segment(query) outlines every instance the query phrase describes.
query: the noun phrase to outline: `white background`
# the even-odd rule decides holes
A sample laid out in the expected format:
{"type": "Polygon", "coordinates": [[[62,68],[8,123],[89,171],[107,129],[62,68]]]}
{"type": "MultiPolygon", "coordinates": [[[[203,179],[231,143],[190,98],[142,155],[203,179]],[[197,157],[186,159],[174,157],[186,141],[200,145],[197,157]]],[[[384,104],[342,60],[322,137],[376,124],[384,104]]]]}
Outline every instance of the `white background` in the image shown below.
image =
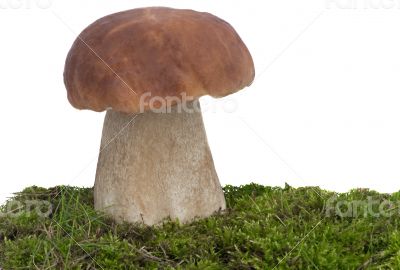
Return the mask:
{"type": "Polygon", "coordinates": [[[31,185],[45,186],[64,185],[93,186],[104,113],[74,110],[68,103],[62,77],[65,56],[75,38],[88,24],[105,15],[119,11],[144,6],[165,6],[194,9],[214,13],[232,24],[246,43],[253,56],[257,72],[257,79],[251,87],[227,98],[216,100],[209,98],[202,98],[207,132],[221,183],[238,185],[253,182],[280,187],[286,182],[294,186],[317,185],[329,190],[344,191],[358,187],[368,187],[385,193],[400,190],[400,94],[400,0],[313,0],[305,1],[291,0],[269,1],[152,1],[14,0],[0,0],[0,103],[0,203],[10,194],[31,185]]]}

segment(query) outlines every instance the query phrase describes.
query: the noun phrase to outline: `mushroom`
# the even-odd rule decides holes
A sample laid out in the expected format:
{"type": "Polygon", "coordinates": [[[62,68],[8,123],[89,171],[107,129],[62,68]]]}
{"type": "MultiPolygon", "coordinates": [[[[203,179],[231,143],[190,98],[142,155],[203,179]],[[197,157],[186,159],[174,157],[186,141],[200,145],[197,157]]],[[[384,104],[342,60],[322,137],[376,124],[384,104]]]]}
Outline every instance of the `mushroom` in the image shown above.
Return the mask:
{"type": "Polygon", "coordinates": [[[81,33],[72,46],[66,60],[64,78],[69,101],[76,109],[87,109],[99,112],[106,111],[94,188],[94,202],[96,210],[102,211],[119,222],[142,222],[149,225],[160,223],[166,218],[177,219],[183,223],[207,216],[226,208],[225,198],[214,165],[206,135],[198,99],[202,96],[224,97],[250,85],[254,78],[254,66],[252,58],[244,43],[230,24],[211,14],[196,11],[156,7],[129,10],[103,17],[92,24],[81,33]]]}

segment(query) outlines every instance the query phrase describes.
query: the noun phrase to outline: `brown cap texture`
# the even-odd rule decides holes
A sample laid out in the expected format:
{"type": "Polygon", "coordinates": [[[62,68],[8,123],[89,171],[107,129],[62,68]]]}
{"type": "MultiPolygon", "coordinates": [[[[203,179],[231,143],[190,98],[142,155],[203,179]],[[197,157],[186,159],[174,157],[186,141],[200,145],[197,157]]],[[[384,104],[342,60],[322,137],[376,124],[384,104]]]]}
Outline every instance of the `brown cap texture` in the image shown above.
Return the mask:
{"type": "Polygon", "coordinates": [[[158,7],[149,7],[130,10],[103,17],[86,28],[75,41],[67,56],[64,73],[64,79],[70,103],[76,108],[103,111],[110,108],[119,112],[134,113],[149,109],[143,102],[155,97],[162,99],[169,97],[193,99],[206,95],[221,97],[231,94],[251,84],[255,74],[253,60],[246,46],[231,25],[212,14],[187,10],[158,7]]]}

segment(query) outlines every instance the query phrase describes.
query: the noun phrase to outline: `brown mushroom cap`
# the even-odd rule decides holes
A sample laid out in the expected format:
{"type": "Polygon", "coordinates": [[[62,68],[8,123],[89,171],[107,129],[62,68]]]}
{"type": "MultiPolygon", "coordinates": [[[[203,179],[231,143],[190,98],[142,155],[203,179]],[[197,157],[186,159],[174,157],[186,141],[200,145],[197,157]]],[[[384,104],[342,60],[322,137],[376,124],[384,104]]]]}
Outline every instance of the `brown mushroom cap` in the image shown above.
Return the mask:
{"type": "Polygon", "coordinates": [[[86,28],[75,41],[66,59],[64,78],[70,103],[76,108],[102,111],[111,108],[119,112],[136,113],[141,110],[142,95],[146,94],[147,98],[156,97],[164,98],[169,97],[181,98],[184,94],[189,99],[194,99],[204,95],[222,97],[235,92],[251,84],[255,75],[253,60],[246,46],[231,25],[211,14],[194,11],[157,7],[130,10],[103,17],[86,28]]]}

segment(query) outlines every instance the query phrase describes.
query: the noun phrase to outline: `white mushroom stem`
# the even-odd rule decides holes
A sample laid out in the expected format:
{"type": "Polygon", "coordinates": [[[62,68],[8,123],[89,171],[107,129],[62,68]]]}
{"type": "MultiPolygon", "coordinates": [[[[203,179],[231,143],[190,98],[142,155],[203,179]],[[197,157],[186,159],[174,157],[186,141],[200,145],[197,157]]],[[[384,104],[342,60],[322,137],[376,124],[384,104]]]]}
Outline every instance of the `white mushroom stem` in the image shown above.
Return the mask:
{"type": "Polygon", "coordinates": [[[191,221],[198,217],[207,217],[219,210],[225,209],[226,205],[222,189],[217,176],[208,143],[198,100],[188,103],[186,111],[177,106],[170,108],[172,112],[166,113],[146,112],[135,116],[108,110],[104,122],[101,147],[98,163],[94,191],[95,208],[104,212],[118,221],[141,222],[150,225],[156,224],[169,217],[173,220],[177,219],[183,223],[191,221]]]}

